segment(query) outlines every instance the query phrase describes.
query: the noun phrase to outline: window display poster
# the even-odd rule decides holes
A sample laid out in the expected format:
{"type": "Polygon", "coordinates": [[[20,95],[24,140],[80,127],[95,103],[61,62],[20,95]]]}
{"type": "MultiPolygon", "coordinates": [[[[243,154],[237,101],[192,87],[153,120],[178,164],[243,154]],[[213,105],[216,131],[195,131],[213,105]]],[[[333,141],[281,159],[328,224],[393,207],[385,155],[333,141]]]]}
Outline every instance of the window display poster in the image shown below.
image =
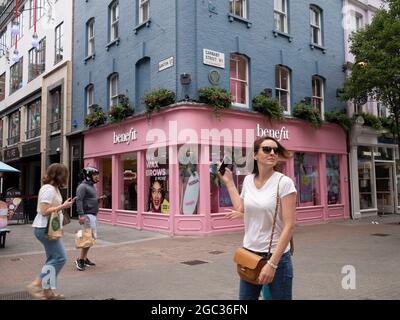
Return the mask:
{"type": "Polygon", "coordinates": [[[169,214],[169,210],[168,177],[168,164],[161,164],[156,161],[146,161],[146,176],[149,180],[149,188],[148,211],[151,212],[158,213],[169,214]]]}
{"type": "Polygon", "coordinates": [[[340,189],[339,185],[340,181],[339,161],[339,157],[335,156],[327,156],[326,161],[327,178],[328,200],[328,204],[335,204],[339,203],[340,189]]]}
{"type": "Polygon", "coordinates": [[[192,173],[188,179],[184,179],[184,187],[183,189],[184,191],[182,203],[182,213],[185,215],[192,215],[196,213],[196,209],[198,201],[200,189],[200,183],[198,174],[196,171],[192,173]]]}

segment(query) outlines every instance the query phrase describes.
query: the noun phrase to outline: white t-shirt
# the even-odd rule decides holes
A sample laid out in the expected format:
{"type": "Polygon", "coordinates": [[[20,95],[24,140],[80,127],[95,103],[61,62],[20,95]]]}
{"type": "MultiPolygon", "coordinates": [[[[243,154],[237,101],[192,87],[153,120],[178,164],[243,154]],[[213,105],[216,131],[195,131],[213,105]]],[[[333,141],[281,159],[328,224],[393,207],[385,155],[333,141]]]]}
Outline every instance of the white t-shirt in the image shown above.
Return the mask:
{"type": "MultiPolygon", "coordinates": [[[[275,212],[276,202],[277,185],[280,177],[283,176],[279,185],[280,199],[290,194],[297,192],[294,183],[292,179],[278,172],[274,172],[264,185],[259,189],[255,186],[254,179],[254,173],[245,177],[242,190],[240,197],[244,200],[244,215],[245,233],[243,243],[243,247],[258,252],[268,252],[271,237],[273,221],[275,212]]],[[[281,205],[277,217],[273,239],[270,253],[274,253],[283,228],[281,205]]],[[[290,243],[284,251],[286,252],[290,250],[290,243]]]]}
{"type": "MultiPolygon", "coordinates": [[[[43,203],[50,204],[50,207],[54,207],[58,206],[62,204],[62,197],[59,191],[59,189],[49,184],[44,184],[39,191],[38,200],[37,210],[37,214],[33,222],[32,227],[43,228],[47,226],[49,215],[44,217],[40,211],[40,204],[43,203]]],[[[60,221],[63,221],[63,216],[61,212],[60,217],[60,221]]]]}

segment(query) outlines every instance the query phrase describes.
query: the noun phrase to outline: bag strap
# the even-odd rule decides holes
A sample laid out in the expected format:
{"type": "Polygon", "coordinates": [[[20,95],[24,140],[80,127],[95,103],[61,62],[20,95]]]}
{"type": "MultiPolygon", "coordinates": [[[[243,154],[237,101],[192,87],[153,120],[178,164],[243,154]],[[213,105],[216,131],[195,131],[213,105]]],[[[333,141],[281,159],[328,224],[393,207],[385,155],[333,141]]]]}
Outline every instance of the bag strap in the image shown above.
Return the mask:
{"type": "Polygon", "coordinates": [[[282,173],[278,181],[276,196],[276,203],[274,217],[273,223],[271,236],[269,246],[267,257],[271,256],[270,255],[272,244],[275,228],[277,217],[280,201],[280,197],[279,188],[280,182],[284,175],[282,173]]]}

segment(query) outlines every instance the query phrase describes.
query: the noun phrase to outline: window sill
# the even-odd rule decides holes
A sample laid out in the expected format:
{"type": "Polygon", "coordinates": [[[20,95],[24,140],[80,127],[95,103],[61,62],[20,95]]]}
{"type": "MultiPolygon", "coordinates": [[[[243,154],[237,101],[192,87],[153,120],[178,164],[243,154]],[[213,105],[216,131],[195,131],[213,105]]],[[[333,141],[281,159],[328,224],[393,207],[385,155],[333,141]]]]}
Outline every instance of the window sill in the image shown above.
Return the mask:
{"type": "Polygon", "coordinates": [[[84,58],[84,64],[86,64],[88,60],[93,59],[91,60],[95,60],[95,53],[92,54],[84,58]]]}
{"type": "Polygon", "coordinates": [[[136,33],[137,35],[137,32],[141,29],[145,27],[149,28],[151,23],[151,18],[150,18],[136,26],[133,30],[135,35],[136,33]]]}
{"type": "Polygon", "coordinates": [[[232,103],[232,106],[237,108],[244,109],[249,109],[249,105],[248,104],[232,103]]]}
{"type": "Polygon", "coordinates": [[[251,28],[252,27],[252,23],[248,20],[242,17],[228,13],[228,18],[230,22],[237,21],[243,23],[247,25],[247,28],[251,28]]]}
{"type": "Polygon", "coordinates": [[[317,44],[311,43],[310,42],[310,47],[312,50],[316,49],[321,51],[325,54],[327,51],[328,50],[324,47],[317,44]]]}
{"type": "Polygon", "coordinates": [[[120,38],[119,37],[110,42],[106,45],[106,50],[108,51],[110,47],[116,45],[118,46],[120,41],[120,38]]]}
{"type": "Polygon", "coordinates": [[[279,36],[282,37],[287,38],[288,41],[291,42],[293,41],[293,38],[290,34],[279,31],[274,29],[273,31],[272,29],[272,32],[275,38],[279,36]]]}
{"type": "Polygon", "coordinates": [[[50,136],[55,136],[61,134],[61,130],[56,130],[58,131],[54,131],[50,133],[50,136]]]}

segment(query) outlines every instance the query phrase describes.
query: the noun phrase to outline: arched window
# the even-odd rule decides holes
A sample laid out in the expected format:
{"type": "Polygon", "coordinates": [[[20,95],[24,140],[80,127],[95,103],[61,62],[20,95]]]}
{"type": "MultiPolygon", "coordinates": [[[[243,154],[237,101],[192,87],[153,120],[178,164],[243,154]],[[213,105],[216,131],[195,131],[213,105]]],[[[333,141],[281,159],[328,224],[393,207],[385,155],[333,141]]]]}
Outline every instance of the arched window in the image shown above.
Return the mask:
{"type": "Polygon", "coordinates": [[[274,0],[274,18],[275,30],[285,33],[288,33],[288,18],[287,20],[288,11],[287,0],[274,0]]]}
{"type": "Polygon", "coordinates": [[[316,75],[312,77],[312,102],[311,100],[312,105],[315,109],[319,110],[322,117],[323,117],[324,113],[324,79],[321,77],[316,75]]]}
{"type": "Polygon", "coordinates": [[[290,70],[286,67],[280,65],[276,65],[275,70],[275,83],[276,97],[279,103],[282,107],[284,111],[284,113],[289,114],[290,112],[290,76],[290,70]]]}
{"type": "Polygon", "coordinates": [[[118,96],[119,78],[118,73],[113,73],[109,78],[109,108],[118,104],[118,96]]]}
{"type": "Polygon", "coordinates": [[[94,104],[94,85],[92,84],[90,84],[86,87],[85,92],[86,104],[87,114],[89,114],[93,111],[92,107],[94,104]]]}
{"type": "Polygon", "coordinates": [[[248,108],[248,60],[245,56],[237,54],[231,54],[230,59],[230,90],[233,97],[233,104],[237,106],[244,107],[248,108]]]}
{"type": "Polygon", "coordinates": [[[109,42],[112,42],[118,39],[119,35],[118,25],[119,23],[119,5],[118,1],[115,1],[110,4],[109,9],[109,42]]]}
{"type": "Polygon", "coordinates": [[[96,19],[92,18],[87,22],[87,51],[86,53],[88,57],[94,54],[95,52],[95,33],[94,28],[95,20],[96,19]]]}
{"type": "Polygon", "coordinates": [[[310,7],[310,17],[311,37],[311,43],[317,45],[322,46],[322,11],[319,7],[312,5],[310,7]]]}

